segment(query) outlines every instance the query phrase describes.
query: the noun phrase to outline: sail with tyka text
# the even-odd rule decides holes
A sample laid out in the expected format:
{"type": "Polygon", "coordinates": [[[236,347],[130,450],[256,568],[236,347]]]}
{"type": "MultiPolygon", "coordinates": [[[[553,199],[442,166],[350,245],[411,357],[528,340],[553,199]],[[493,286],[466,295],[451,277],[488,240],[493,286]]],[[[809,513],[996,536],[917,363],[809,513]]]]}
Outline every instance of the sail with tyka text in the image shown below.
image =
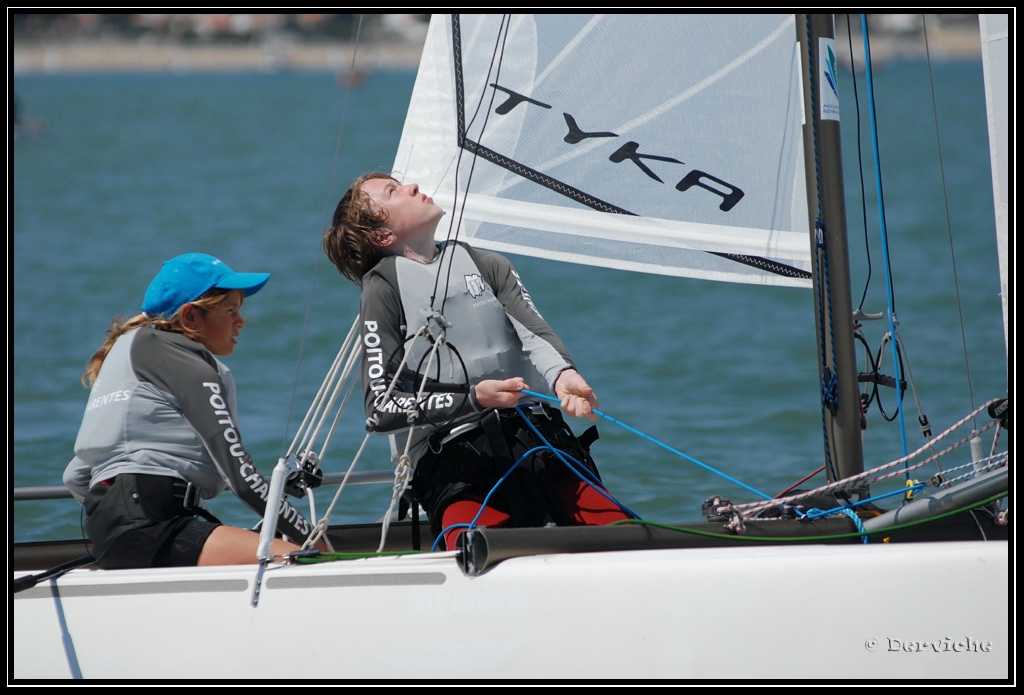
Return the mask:
{"type": "Polygon", "coordinates": [[[678,15],[666,22],[639,15],[453,15],[449,20],[432,22],[395,165],[395,175],[416,182],[461,222],[460,237],[482,248],[615,268],[732,282],[809,287],[810,267],[801,133],[802,116],[799,53],[793,41],[793,15],[718,16],[678,15]],[[607,46],[646,51],[646,61],[628,62],[607,46]]]}

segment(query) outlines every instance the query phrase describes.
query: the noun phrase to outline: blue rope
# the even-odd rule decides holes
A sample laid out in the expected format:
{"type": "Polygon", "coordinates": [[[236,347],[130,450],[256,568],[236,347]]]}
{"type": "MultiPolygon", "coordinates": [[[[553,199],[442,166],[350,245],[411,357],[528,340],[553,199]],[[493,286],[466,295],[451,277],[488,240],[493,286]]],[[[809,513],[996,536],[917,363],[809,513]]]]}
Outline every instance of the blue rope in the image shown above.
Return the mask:
{"type": "Polygon", "coordinates": [[[816,518],[841,514],[846,516],[853,520],[861,536],[862,543],[866,544],[869,542],[866,530],[856,513],[847,507],[841,507],[836,509],[824,510],[814,509],[808,510],[807,515],[803,518],[816,518]]]}
{"type": "MultiPolygon", "coordinates": [[[[661,442],[594,408],[593,413],[611,422],[705,469],[765,499],[772,500],[773,496],[766,494],[731,477],[661,442]]],[[[523,389],[520,393],[556,404],[560,404],[560,400],[551,396],[523,389]]]]}
{"type": "Polygon", "coordinates": [[[863,544],[869,544],[869,539],[866,533],[866,529],[857,514],[851,510],[845,509],[841,512],[853,521],[859,533],[861,533],[861,539],[863,544]]]}
{"type": "MultiPolygon", "coordinates": [[[[531,429],[544,443],[525,452],[504,474],[488,493],[482,502],[480,509],[469,523],[454,524],[443,529],[433,543],[431,550],[435,550],[446,534],[453,529],[462,528],[471,529],[476,527],[476,523],[492,496],[513,471],[529,456],[541,450],[550,450],[579,478],[590,485],[606,498],[637,519],[641,517],[607,493],[599,481],[590,478],[586,469],[581,463],[566,453],[553,447],[528,419],[518,405],[517,411],[531,429]]],[[[599,410],[593,409],[594,414],[627,430],[749,491],[766,499],[775,498],[743,483],[694,458],[667,445],[599,410]]],[[[907,494],[908,490],[904,489],[867,498],[841,507],[825,510],[813,509],[802,512],[795,510],[802,518],[811,519],[838,514],[844,514],[853,520],[862,536],[863,542],[868,543],[866,531],[856,514],[852,511],[853,507],[891,496],[907,494]]],[[[560,405],[561,399],[525,389],[520,393],[537,399],[560,405]]],[[[910,487],[912,492],[927,486],[923,482],[910,487]]]]}
{"type": "Polygon", "coordinates": [[[432,552],[444,537],[447,532],[453,529],[463,527],[471,529],[476,527],[476,523],[491,498],[500,486],[523,460],[528,456],[537,451],[549,448],[544,446],[539,446],[531,449],[526,452],[508,469],[491,489],[480,504],[480,508],[474,517],[470,522],[461,524],[455,524],[443,529],[432,546],[432,552]]]}
{"type": "MultiPolygon", "coordinates": [[[[902,375],[899,371],[901,365],[898,352],[891,270],[889,264],[888,245],[878,143],[870,53],[870,45],[866,15],[861,15],[862,30],[864,42],[866,75],[868,91],[869,111],[872,133],[872,140],[881,237],[885,272],[887,297],[889,312],[889,327],[893,357],[893,370],[896,381],[897,411],[901,437],[903,456],[907,456],[908,448],[902,404],[902,395],[900,386],[903,381],[902,375]]],[[[905,473],[909,479],[909,470],[905,473]]]]}
{"type": "MultiPolygon", "coordinates": [[[[636,519],[640,519],[641,517],[623,505],[607,493],[603,485],[589,474],[589,470],[585,476],[580,469],[586,470],[582,463],[565,453],[553,447],[526,416],[521,407],[517,405],[516,410],[532,431],[544,444],[543,448],[550,450],[563,463],[582,481],[592,487],[600,494],[636,519]]],[[[530,452],[528,452],[516,462],[517,466],[530,452]]]]}
{"type": "Polygon", "coordinates": [[[591,477],[590,472],[578,461],[568,454],[553,447],[528,419],[519,406],[515,409],[538,437],[544,443],[527,451],[509,468],[492,488],[481,503],[480,509],[471,521],[467,523],[454,524],[443,529],[432,545],[431,549],[432,553],[450,530],[461,528],[471,529],[476,527],[477,521],[491,498],[508,477],[526,458],[539,451],[549,450],[579,478],[593,488],[608,500],[630,515],[635,519],[642,519],[639,515],[609,495],[599,481],[591,477]]]}
{"type": "Polygon", "coordinates": [[[801,517],[809,520],[839,514],[844,514],[853,520],[862,536],[863,543],[869,543],[866,530],[859,518],[853,510],[854,507],[897,495],[904,495],[910,492],[914,492],[928,486],[924,483],[917,483],[904,489],[889,492],[863,499],[853,503],[836,508],[825,510],[811,509],[801,514],[799,510],[795,510],[801,517]]]}

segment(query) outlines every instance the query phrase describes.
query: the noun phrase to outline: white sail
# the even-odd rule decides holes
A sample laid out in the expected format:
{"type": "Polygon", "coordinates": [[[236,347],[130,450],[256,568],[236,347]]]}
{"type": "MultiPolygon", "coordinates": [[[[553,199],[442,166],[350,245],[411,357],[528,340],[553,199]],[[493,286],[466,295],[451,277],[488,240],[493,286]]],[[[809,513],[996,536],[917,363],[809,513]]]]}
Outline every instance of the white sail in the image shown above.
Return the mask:
{"type": "Polygon", "coordinates": [[[1004,320],[1004,339],[1008,345],[1008,325],[1009,321],[1008,304],[1008,261],[1009,257],[1008,240],[1008,197],[1010,193],[1009,173],[1008,94],[1010,76],[1008,68],[1008,14],[980,14],[979,18],[984,72],[994,199],[1000,274],[1000,288],[1004,320]]]}
{"type": "MultiPolygon", "coordinates": [[[[601,266],[722,281],[809,287],[810,257],[801,135],[802,107],[794,15],[572,15],[543,15],[543,23],[531,15],[436,15],[432,20],[394,168],[396,179],[417,183],[461,223],[458,236],[483,248],[601,266]],[[639,67],[622,56],[642,48],[652,56],[639,67]]],[[[454,234],[442,222],[438,235],[454,234]]]]}

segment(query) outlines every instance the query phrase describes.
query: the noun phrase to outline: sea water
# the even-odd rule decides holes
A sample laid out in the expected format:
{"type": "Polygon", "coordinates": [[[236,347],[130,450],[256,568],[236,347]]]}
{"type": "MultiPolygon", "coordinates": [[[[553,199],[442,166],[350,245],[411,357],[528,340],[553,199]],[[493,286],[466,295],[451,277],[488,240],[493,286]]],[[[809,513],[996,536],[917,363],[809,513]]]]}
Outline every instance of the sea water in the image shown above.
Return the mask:
{"type": "MultiPolygon", "coordinates": [[[[10,153],[9,241],[13,240],[13,289],[9,335],[13,446],[9,486],[60,486],[88,394],[79,379],[114,315],[136,315],[147,283],[167,257],[197,251],[217,255],[238,271],[270,271],[269,285],[244,305],[248,324],[229,363],[238,384],[243,441],[266,476],[289,445],[357,313],[358,289],[337,273],[321,252],[320,239],[341,193],[355,176],[369,170],[390,171],[414,79],[413,71],[374,72],[361,87],[344,90],[330,72],[61,74],[13,77],[20,117],[35,123],[31,136],[14,138],[10,153]]],[[[664,522],[699,520],[702,501],[714,494],[746,502],[779,492],[821,466],[824,452],[811,292],[712,283],[512,257],[541,313],[561,336],[613,421],[601,421],[593,452],[610,491],[642,518],[664,522]]],[[[889,423],[872,404],[865,433],[868,469],[920,447],[919,406],[937,434],[989,399],[1007,394],[1007,383],[981,59],[938,63],[894,61],[874,74],[887,244],[883,251],[867,119],[861,121],[863,165],[858,167],[853,87],[848,74],[841,86],[854,305],[883,313],[891,293],[914,386],[903,401],[903,418],[889,423]],[[861,168],[869,201],[860,205],[861,168]]],[[[81,508],[71,499],[13,503],[13,541],[81,537],[81,508]]],[[[331,516],[332,523],[376,521],[388,508],[390,485],[348,486],[331,516]]],[[[358,395],[344,415],[323,466],[328,473],[345,471],[366,434],[358,395]]],[[[225,522],[252,527],[258,517],[227,492],[210,504],[225,522]]],[[[389,469],[389,453],[384,439],[373,436],[356,469],[389,469]]],[[[875,321],[864,329],[873,354],[889,325],[875,321]]],[[[881,396],[887,418],[896,414],[896,398],[890,389],[881,396]]],[[[334,487],[316,493],[318,513],[328,508],[334,487]]],[[[881,370],[892,375],[892,357],[885,351],[881,370]]],[[[858,99],[866,104],[865,84],[859,76],[858,99]]],[[[803,487],[824,482],[820,474],[803,487]]]]}

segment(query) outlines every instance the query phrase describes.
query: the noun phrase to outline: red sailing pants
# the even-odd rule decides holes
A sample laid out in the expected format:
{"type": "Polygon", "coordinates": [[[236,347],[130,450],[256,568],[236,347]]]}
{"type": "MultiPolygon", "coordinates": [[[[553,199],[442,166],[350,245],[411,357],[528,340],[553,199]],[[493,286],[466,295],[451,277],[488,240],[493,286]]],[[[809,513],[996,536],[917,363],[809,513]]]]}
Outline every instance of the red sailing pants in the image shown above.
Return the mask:
{"type": "MultiPolygon", "coordinates": [[[[577,523],[583,525],[605,525],[616,521],[633,518],[587,483],[575,478],[570,478],[560,485],[559,493],[571,518],[577,523]]],[[[457,538],[475,518],[475,526],[495,528],[506,526],[511,519],[509,515],[490,507],[481,508],[482,499],[474,500],[467,499],[454,502],[446,508],[442,516],[443,528],[448,529],[445,533],[445,542],[448,550],[455,550],[457,538]]]]}

